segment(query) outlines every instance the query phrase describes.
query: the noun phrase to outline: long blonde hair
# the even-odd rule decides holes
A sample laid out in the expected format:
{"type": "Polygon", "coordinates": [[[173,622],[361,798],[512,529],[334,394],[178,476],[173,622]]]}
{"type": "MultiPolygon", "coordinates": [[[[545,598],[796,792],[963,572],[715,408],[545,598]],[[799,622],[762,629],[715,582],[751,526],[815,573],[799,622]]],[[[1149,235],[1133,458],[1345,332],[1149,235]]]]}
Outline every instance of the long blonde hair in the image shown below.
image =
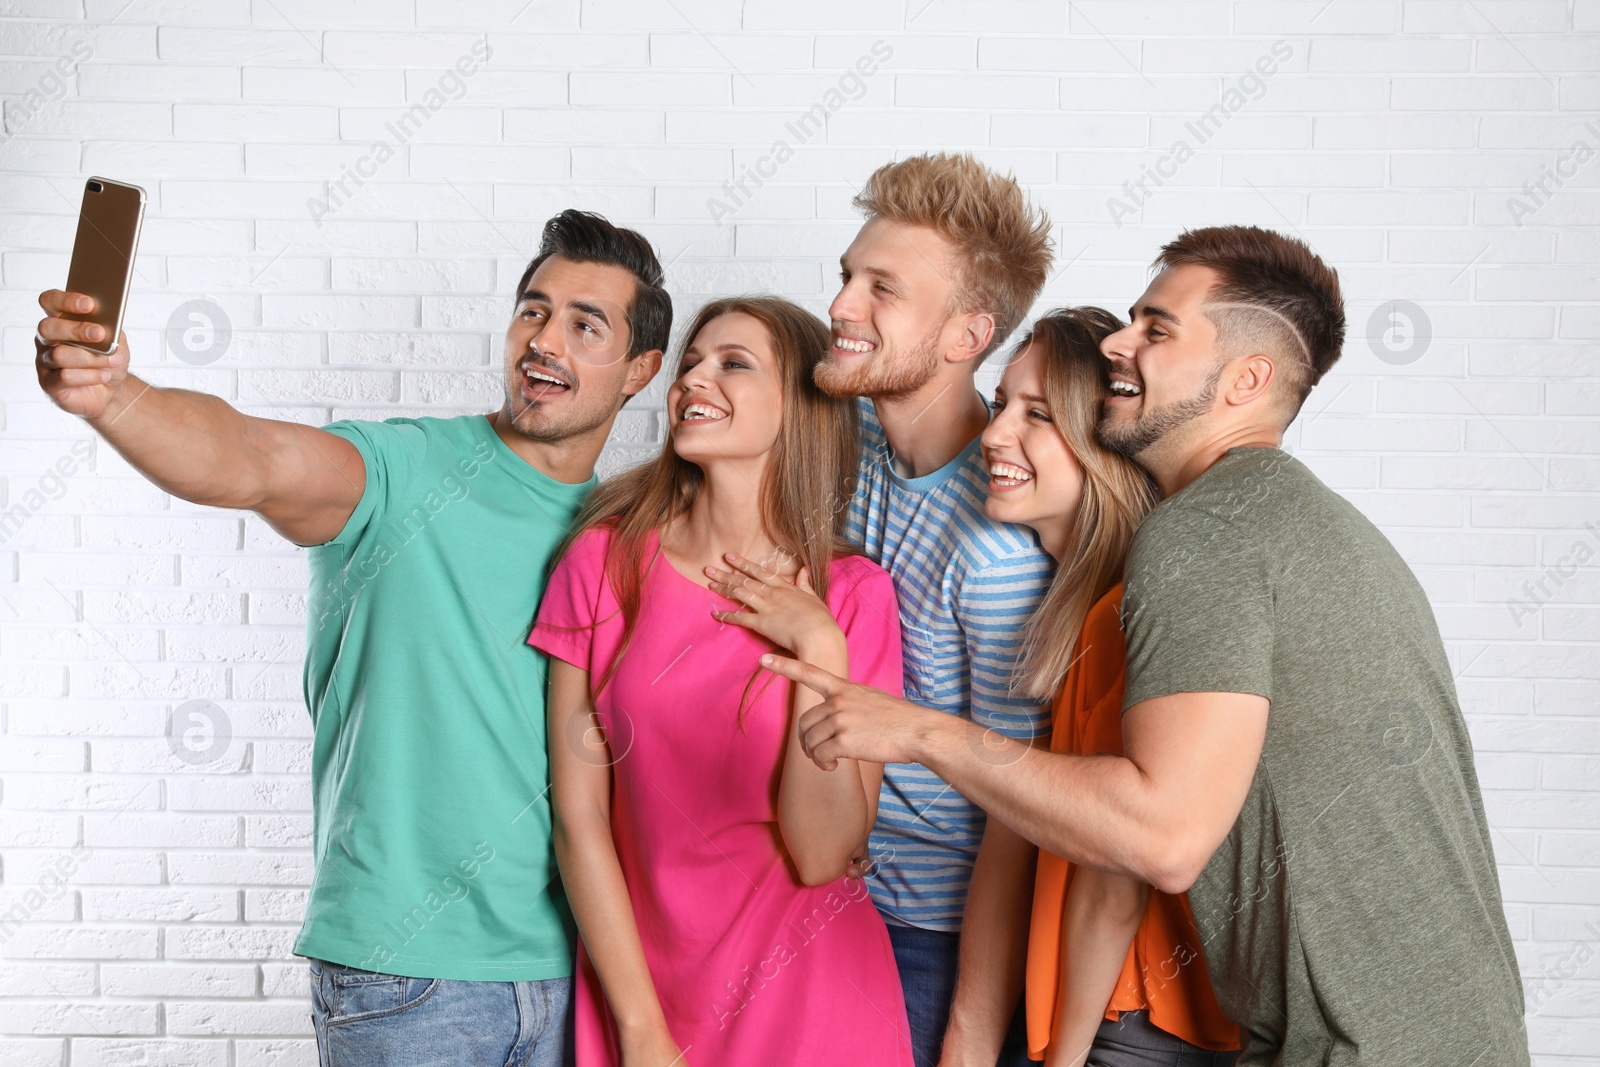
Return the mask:
{"type": "MultiPolygon", "coordinates": [[[[782,424],[759,493],[763,532],[782,553],[807,568],[817,596],[826,599],[831,560],[859,551],[842,538],[843,523],[857,468],[858,433],[854,398],[831,398],[814,384],[811,373],[832,342],[828,329],[805,309],[778,297],[761,295],[718,299],[702,307],[684,335],[673,376],[681,374],[685,354],[703,328],[721,315],[743,313],[761,321],[768,331],[783,393],[782,424]]],[[[649,568],[664,561],[644,558],[647,538],[691,510],[705,478],[700,467],[677,456],[669,436],[657,458],[610,478],[593,493],[575,523],[566,545],[588,529],[604,526],[612,530],[604,571],[621,609],[625,625],[618,653],[591,690],[597,695],[609,680],[631,641],[640,613],[644,578],[649,568]]]]}
{"type": "Polygon", "coordinates": [[[1100,353],[1100,341],[1125,325],[1112,313],[1096,307],[1058,308],[1036,321],[1031,332],[1018,343],[1012,359],[1033,345],[1033,358],[1040,360],[1042,388],[1055,425],[1083,472],[1083,487],[1067,550],[1038,609],[1024,627],[1013,687],[1030,697],[1043,700],[1052,697],[1065,679],[1084,620],[1093,605],[1121,579],[1129,545],[1139,524],[1160,499],[1153,480],[1132,461],[1103,447],[1094,434],[1109,387],[1107,362],[1100,353]]]}

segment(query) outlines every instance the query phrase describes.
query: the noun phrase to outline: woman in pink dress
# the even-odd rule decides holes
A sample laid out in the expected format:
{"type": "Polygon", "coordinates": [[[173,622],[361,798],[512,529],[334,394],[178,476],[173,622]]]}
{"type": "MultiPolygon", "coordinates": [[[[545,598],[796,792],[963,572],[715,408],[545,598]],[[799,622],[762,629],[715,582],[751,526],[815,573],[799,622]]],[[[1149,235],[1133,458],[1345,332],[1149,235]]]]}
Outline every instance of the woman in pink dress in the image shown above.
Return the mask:
{"type": "Polygon", "coordinates": [[[824,772],[803,755],[794,724],[819,696],[758,669],[759,656],[779,648],[868,684],[901,691],[898,610],[890,577],[838,537],[857,454],[853,402],[829,398],[813,385],[810,372],[829,344],[828,331],[804,309],[772,297],[714,301],[694,321],[667,399],[668,442],[658,459],[612,479],[596,491],[551,579],[529,642],[551,656],[549,725],[556,853],[579,932],[575,1035],[578,1067],[769,1067],[850,1064],[913,1067],[903,997],[887,932],[861,881],[843,876],[874,822],[882,766],[848,761],[824,772]]]}

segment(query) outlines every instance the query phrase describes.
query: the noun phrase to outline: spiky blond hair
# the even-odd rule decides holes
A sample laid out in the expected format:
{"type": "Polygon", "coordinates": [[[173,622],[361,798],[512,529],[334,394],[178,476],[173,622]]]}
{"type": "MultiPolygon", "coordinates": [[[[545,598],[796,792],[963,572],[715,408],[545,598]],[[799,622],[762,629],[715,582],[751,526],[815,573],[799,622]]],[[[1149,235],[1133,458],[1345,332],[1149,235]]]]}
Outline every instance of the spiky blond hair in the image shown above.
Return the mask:
{"type": "Polygon", "coordinates": [[[957,278],[956,312],[992,312],[997,322],[988,355],[1022,322],[1046,280],[1053,254],[1047,213],[1031,205],[1014,177],[996,173],[968,153],[926,153],[883,165],[871,175],[853,203],[871,219],[880,217],[897,223],[929,227],[954,246],[961,277],[957,278]]]}

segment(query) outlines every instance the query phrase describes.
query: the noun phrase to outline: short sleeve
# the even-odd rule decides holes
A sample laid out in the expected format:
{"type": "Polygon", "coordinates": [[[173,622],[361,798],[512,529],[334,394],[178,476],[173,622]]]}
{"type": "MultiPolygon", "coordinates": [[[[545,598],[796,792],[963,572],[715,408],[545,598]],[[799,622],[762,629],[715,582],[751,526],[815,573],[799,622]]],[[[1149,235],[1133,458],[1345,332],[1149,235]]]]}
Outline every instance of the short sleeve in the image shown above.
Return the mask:
{"type": "Polygon", "coordinates": [[[323,430],[341,437],[353,444],[361,456],[365,471],[365,480],[361,497],[341,531],[324,545],[341,546],[357,543],[367,529],[381,521],[397,502],[403,501],[413,479],[423,466],[428,448],[427,431],[414,420],[396,419],[382,422],[344,420],[324,426],[323,430]]]}
{"type": "Polygon", "coordinates": [[[836,566],[828,598],[834,606],[834,614],[846,638],[850,680],[886,691],[898,697],[904,694],[904,681],[899,610],[892,579],[888,573],[864,557],[855,556],[836,566]]]}
{"type": "Polygon", "coordinates": [[[528,644],[549,655],[592,672],[592,652],[604,585],[605,557],[610,535],[606,530],[592,529],[580,535],[556,564],[546,586],[528,644]]]}
{"type": "Polygon", "coordinates": [[[969,706],[972,722],[1021,741],[1049,734],[1049,707],[1012,690],[1024,627],[1049,587],[1053,572],[1051,559],[1041,550],[1034,550],[996,560],[966,575],[956,595],[956,617],[966,639],[970,676],[969,706]]]}
{"type": "Polygon", "coordinates": [[[1270,576],[1260,549],[1246,529],[1196,508],[1168,507],[1151,514],[1134,539],[1126,571],[1122,615],[1127,647],[1127,678],[1123,701],[1124,710],[1145,700],[1185,692],[1220,692],[1254,694],[1271,699],[1275,604],[1270,576]]]}

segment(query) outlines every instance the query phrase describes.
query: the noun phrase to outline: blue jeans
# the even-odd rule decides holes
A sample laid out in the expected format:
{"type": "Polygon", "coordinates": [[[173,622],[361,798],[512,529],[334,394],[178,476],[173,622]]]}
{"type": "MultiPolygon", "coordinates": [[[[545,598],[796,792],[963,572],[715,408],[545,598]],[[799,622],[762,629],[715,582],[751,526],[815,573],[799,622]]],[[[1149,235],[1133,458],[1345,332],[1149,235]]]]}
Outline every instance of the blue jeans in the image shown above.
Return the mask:
{"type": "Polygon", "coordinates": [[[571,1063],[571,977],[515,982],[468,981],[404,977],[360,970],[316,959],[309,961],[313,1024],[318,1046],[320,1067],[557,1067],[571,1063]]]}
{"type": "MultiPolygon", "coordinates": [[[[888,929],[903,988],[916,1067],[937,1067],[956,985],[960,935],[887,923],[888,929]]],[[[1025,1008],[1019,1002],[997,1061],[997,1067],[1027,1067],[1030,1063],[1027,1052],[1025,1008]]]]}

